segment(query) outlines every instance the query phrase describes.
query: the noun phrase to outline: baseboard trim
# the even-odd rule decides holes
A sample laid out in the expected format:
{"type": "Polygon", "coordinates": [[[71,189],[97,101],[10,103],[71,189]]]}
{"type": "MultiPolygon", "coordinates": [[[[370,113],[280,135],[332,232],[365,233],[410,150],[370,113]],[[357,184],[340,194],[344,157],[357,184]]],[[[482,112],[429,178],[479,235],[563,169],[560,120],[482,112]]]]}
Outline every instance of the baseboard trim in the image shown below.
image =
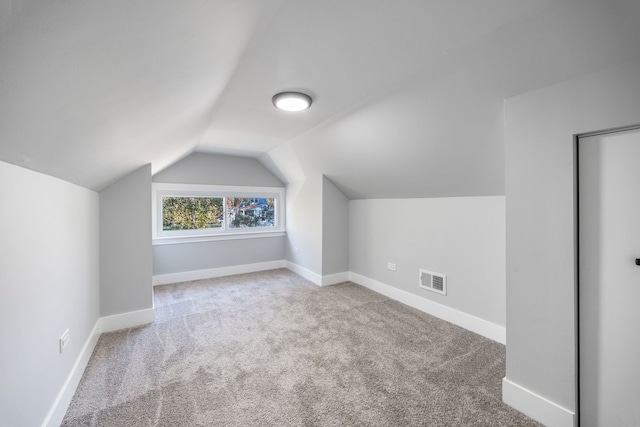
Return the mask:
{"type": "Polygon", "coordinates": [[[464,328],[502,344],[506,344],[506,328],[474,316],[427,299],[356,273],[350,271],[349,280],[419,310],[464,328]]]}
{"type": "Polygon", "coordinates": [[[100,326],[101,332],[109,332],[143,325],[151,323],[154,321],[154,309],[152,308],[119,314],[103,317],[100,320],[100,326]]]}
{"type": "Polygon", "coordinates": [[[348,271],[324,276],[322,276],[308,269],[287,260],[284,267],[319,286],[328,286],[344,282],[349,280],[350,274],[348,271]]]}
{"type": "Polygon", "coordinates": [[[41,427],[58,427],[62,422],[86,367],[97,343],[101,332],[101,320],[98,319],[77,358],[68,376],[41,427]]]}
{"type": "Polygon", "coordinates": [[[232,266],[182,272],[159,275],[154,275],[152,280],[153,286],[182,282],[234,275],[283,268],[285,267],[285,260],[272,261],[232,266]]]}
{"type": "Polygon", "coordinates": [[[503,401],[510,406],[548,427],[574,427],[576,422],[576,414],[565,408],[560,406],[509,380],[505,376],[502,383],[502,391],[503,401]]]}
{"type": "Polygon", "coordinates": [[[285,260],[278,260],[267,262],[232,266],[201,270],[190,271],[153,276],[152,282],[154,286],[197,280],[263,271],[281,268],[286,268],[301,276],[319,286],[327,286],[348,281],[350,276],[349,271],[323,276],[322,276],[306,268],[285,260]]]}
{"type": "Polygon", "coordinates": [[[336,284],[345,282],[350,280],[350,271],[343,272],[324,276],[323,275],[321,280],[322,286],[328,286],[336,284]]]}
{"type": "Polygon", "coordinates": [[[291,271],[301,276],[319,286],[322,286],[322,276],[304,267],[298,265],[287,260],[285,262],[285,267],[291,271]]]}

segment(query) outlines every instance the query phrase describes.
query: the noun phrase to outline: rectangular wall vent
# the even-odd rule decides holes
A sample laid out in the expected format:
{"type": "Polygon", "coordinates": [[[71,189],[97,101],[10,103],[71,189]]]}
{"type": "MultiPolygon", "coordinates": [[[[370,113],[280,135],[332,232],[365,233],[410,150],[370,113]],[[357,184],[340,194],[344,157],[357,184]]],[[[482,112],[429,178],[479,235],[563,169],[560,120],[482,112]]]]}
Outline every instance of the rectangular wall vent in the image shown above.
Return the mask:
{"type": "Polygon", "coordinates": [[[419,272],[419,286],[424,289],[445,295],[447,294],[446,279],[446,275],[426,270],[420,269],[419,272]]]}

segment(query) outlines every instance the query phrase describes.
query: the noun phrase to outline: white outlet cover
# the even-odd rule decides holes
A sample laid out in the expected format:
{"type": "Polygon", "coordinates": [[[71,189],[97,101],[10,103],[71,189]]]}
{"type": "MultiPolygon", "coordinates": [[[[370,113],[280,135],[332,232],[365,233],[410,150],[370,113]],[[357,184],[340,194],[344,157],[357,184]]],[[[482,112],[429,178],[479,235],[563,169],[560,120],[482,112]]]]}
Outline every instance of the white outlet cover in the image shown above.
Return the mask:
{"type": "Polygon", "coordinates": [[[391,271],[396,271],[397,267],[395,263],[393,263],[389,262],[388,264],[387,262],[387,269],[391,271]]]}
{"type": "Polygon", "coordinates": [[[67,329],[61,336],[59,340],[59,348],[61,354],[63,350],[68,344],[69,340],[69,329],[67,329]]]}

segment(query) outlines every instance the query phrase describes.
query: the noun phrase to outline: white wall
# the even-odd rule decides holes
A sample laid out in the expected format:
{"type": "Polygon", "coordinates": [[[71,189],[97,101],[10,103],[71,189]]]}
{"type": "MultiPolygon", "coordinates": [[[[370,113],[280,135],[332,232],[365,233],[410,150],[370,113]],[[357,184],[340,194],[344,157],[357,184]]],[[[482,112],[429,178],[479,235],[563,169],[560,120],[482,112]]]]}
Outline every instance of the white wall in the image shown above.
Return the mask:
{"type": "MultiPolygon", "coordinates": [[[[153,275],[162,275],[262,263],[284,259],[285,247],[285,236],[254,239],[200,242],[153,246],[153,275]]],[[[153,176],[153,182],[162,183],[250,186],[259,187],[284,187],[283,183],[254,158],[250,158],[202,153],[194,153],[153,176]]]]}
{"type": "Polygon", "coordinates": [[[152,280],[151,221],[151,165],[145,165],[100,192],[100,297],[101,317],[149,309],[153,307],[152,280]]]}
{"type": "Polygon", "coordinates": [[[610,69],[509,99],[506,103],[506,222],[507,262],[507,381],[518,386],[521,399],[504,389],[503,398],[518,409],[550,425],[571,425],[576,407],[576,334],[575,181],[574,134],[631,125],[640,123],[640,61],[626,63],[610,69]],[[562,407],[557,411],[568,414],[559,422],[545,418],[551,410],[548,405],[537,406],[527,398],[527,391],[562,407]]]}
{"type": "Polygon", "coordinates": [[[486,197],[436,198],[422,199],[379,199],[350,201],[350,270],[355,273],[412,294],[418,297],[427,299],[503,327],[505,323],[505,203],[503,195],[486,197]],[[448,294],[445,296],[419,288],[419,268],[430,270],[447,275],[448,294]],[[397,272],[386,269],[388,261],[397,264],[397,272]]]}
{"type": "Polygon", "coordinates": [[[98,232],[99,202],[97,193],[60,180],[9,164],[0,161],[0,335],[1,339],[0,364],[0,424],[15,427],[28,427],[41,425],[45,419],[99,317],[99,237],[98,232]],[[58,339],[68,327],[70,331],[70,341],[63,353],[59,353],[58,339]]]}

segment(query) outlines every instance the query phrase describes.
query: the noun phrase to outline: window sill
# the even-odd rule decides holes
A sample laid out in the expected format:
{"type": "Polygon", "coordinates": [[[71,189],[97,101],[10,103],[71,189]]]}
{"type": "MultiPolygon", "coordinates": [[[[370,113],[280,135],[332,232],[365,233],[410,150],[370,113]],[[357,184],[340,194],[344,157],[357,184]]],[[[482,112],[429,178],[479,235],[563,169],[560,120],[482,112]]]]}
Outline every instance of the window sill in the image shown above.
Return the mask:
{"type": "Polygon", "coordinates": [[[266,232],[255,232],[227,233],[216,235],[186,236],[168,237],[164,237],[152,239],[152,246],[193,243],[228,240],[249,239],[259,238],[282,237],[286,235],[286,231],[268,231],[266,232]]]}

